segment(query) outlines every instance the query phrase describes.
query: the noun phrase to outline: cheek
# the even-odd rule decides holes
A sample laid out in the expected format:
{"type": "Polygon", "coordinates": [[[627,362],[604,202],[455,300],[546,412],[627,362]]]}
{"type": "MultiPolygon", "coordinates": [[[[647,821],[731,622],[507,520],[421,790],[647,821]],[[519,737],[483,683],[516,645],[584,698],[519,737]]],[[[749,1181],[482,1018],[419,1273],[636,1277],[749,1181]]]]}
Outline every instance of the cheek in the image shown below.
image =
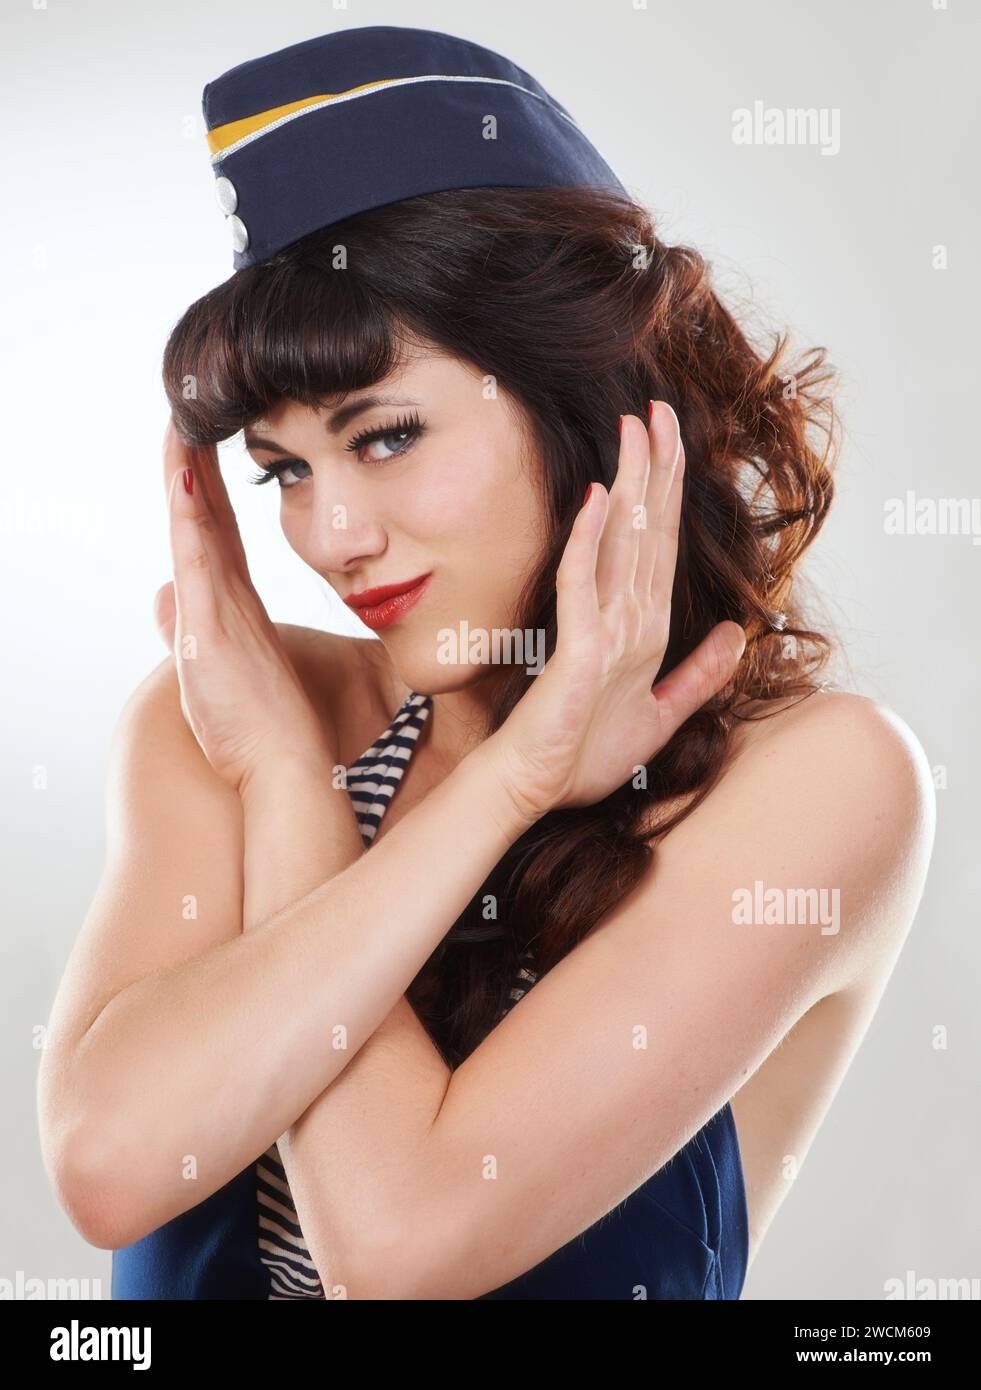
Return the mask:
{"type": "Polygon", "coordinates": [[[472,556],[476,550],[494,556],[523,554],[539,543],[541,522],[539,498],[526,472],[520,469],[509,455],[489,448],[472,450],[435,462],[423,487],[412,488],[403,515],[416,533],[460,542],[472,556]]]}

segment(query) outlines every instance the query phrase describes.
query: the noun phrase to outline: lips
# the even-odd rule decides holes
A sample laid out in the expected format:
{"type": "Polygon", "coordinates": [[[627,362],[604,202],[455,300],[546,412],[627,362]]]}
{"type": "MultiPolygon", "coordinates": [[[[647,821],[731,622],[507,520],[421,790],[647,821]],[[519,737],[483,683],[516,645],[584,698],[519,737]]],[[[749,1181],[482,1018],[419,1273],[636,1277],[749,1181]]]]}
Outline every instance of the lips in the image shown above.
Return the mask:
{"type": "Polygon", "coordinates": [[[366,625],[374,629],[386,627],[395,622],[418,601],[428,584],[432,571],[411,580],[394,584],[379,586],[348,596],[345,601],[366,625]]]}

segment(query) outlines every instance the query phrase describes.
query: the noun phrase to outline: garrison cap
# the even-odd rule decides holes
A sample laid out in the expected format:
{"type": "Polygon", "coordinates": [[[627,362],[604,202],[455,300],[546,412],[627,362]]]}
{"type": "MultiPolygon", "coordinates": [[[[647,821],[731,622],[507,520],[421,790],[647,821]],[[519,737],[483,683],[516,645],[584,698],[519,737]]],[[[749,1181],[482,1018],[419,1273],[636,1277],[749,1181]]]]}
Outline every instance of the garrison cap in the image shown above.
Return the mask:
{"type": "Polygon", "coordinates": [[[400,26],[370,26],[345,29],[301,42],[235,66],[204,86],[202,103],[218,201],[231,237],[235,270],[254,265],[303,236],[353,214],[419,194],[456,188],[500,186],[592,186],[627,192],[568,111],[527,72],[491,49],[445,33],[400,26]]]}

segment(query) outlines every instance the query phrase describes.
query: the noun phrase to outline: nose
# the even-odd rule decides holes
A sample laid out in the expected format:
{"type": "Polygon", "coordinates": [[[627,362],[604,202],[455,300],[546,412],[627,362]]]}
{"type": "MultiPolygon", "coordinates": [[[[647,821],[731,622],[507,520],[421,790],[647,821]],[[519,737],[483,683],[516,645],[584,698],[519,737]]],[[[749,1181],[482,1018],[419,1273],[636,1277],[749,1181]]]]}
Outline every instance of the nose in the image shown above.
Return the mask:
{"type": "Polygon", "coordinates": [[[314,491],[313,505],[304,516],[303,558],[325,576],[356,573],[359,567],[383,554],[387,548],[388,538],[386,528],[363,496],[359,496],[356,489],[347,488],[335,477],[318,479],[314,491]]]}

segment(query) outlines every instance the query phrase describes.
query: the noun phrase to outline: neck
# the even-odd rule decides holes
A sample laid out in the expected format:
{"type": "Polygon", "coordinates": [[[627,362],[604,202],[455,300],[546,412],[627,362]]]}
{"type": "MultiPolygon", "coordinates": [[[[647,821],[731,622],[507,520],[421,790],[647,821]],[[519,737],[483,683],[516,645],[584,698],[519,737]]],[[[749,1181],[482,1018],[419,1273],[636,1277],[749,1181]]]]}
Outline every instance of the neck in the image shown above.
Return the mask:
{"type": "MultiPolygon", "coordinates": [[[[487,734],[493,693],[510,672],[507,668],[490,667],[477,679],[462,689],[430,695],[431,707],[424,739],[429,758],[447,775],[463,758],[483,741],[487,734]]],[[[398,691],[395,703],[403,701],[412,689],[401,677],[396,676],[398,691]]]]}

